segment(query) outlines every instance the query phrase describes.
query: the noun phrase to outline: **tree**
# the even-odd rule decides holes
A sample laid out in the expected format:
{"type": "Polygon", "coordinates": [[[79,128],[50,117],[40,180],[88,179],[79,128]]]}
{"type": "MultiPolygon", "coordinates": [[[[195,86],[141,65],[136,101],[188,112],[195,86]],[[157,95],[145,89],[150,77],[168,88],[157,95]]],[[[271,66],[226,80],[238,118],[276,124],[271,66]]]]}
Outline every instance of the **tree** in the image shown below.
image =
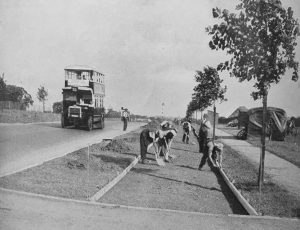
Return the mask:
{"type": "Polygon", "coordinates": [[[6,91],[6,82],[4,78],[4,72],[0,78],[0,90],[2,93],[5,89],[6,91]]]}
{"type": "Polygon", "coordinates": [[[111,108],[109,109],[108,110],[106,114],[106,117],[111,118],[121,118],[121,112],[116,111],[111,108]]]}
{"type": "Polygon", "coordinates": [[[203,71],[196,71],[195,79],[198,84],[194,88],[193,100],[195,100],[197,104],[198,109],[204,109],[212,105],[215,101],[219,99],[222,101],[226,100],[225,99],[226,85],[223,89],[220,84],[224,81],[220,79],[218,72],[215,68],[208,66],[203,69],[203,71]]]}
{"type": "Polygon", "coordinates": [[[3,72],[2,77],[0,77],[0,100],[3,101],[8,101],[17,102],[21,104],[21,109],[25,109],[29,107],[29,105],[32,105],[34,101],[32,99],[31,95],[22,87],[17,86],[13,85],[7,85],[5,80],[4,78],[4,74],[3,72]]]}
{"type": "Polygon", "coordinates": [[[212,9],[213,17],[223,21],[222,22],[206,29],[208,33],[212,38],[209,44],[210,48],[214,50],[222,49],[227,51],[231,58],[227,61],[218,65],[218,70],[229,70],[231,76],[235,76],[241,82],[247,80],[254,80],[254,88],[257,90],[251,93],[254,100],[263,99],[263,123],[261,143],[262,143],[262,151],[258,182],[261,190],[261,188],[263,182],[264,170],[265,142],[267,103],[267,97],[271,84],[277,84],[285,73],[287,68],[293,69],[291,79],[296,82],[298,78],[298,62],[295,61],[295,55],[296,39],[299,34],[299,24],[297,20],[293,18],[293,12],[291,8],[285,9],[281,6],[281,0],[240,0],[240,4],[236,7],[240,14],[229,13],[228,10],[221,10],[217,8],[212,9]]]}
{"type": "Polygon", "coordinates": [[[63,102],[61,101],[57,102],[54,102],[52,107],[53,109],[53,113],[62,113],[63,109],[63,102]]]}
{"type": "Polygon", "coordinates": [[[43,103],[43,112],[45,112],[45,101],[47,100],[48,92],[45,88],[44,86],[40,86],[40,88],[38,88],[37,97],[39,101],[43,103]]]}
{"type": "Polygon", "coordinates": [[[4,72],[0,78],[0,101],[6,101],[7,99],[7,93],[6,86],[7,88],[6,83],[6,82],[4,78],[4,72]]]}
{"type": "Polygon", "coordinates": [[[193,99],[192,99],[196,105],[196,108],[203,110],[208,107],[212,105],[214,105],[214,117],[213,138],[215,135],[215,120],[216,112],[215,101],[220,100],[221,102],[225,100],[225,93],[227,89],[225,85],[224,89],[220,84],[224,81],[220,79],[218,72],[215,68],[208,66],[203,69],[203,73],[202,71],[196,71],[195,79],[198,84],[194,88],[195,93],[193,95],[193,99]]]}
{"type": "Polygon", "coordinates": [[[28,105],[32,105],[34,101],[33,102],[31,95],[29,93],[28,94],[26,90],[22,88],[23,92],[23,96],[21,101],[22,105],[26,107],[27,108],[30,106],[28,105]]]}

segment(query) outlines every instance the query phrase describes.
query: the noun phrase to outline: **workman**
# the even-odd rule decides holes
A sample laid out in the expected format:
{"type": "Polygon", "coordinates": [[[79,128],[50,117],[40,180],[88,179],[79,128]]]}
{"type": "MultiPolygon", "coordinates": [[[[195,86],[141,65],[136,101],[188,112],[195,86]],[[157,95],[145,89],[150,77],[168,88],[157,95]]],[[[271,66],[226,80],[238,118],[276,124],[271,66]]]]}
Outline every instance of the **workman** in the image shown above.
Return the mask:
{"type": "Polygon", "coordinates": [[[127,108],[125,108],[121,107],[121,119],[123,122],[123,131],[126,131],[127,127],[127,125],[129,117],[129,112],[127,108]]]}
{"type": "Polygon", "coordinates": [[[199,144],[199,152],[202,152],[203,154],[201,161],[199,165],[198,170],[200,170],[201,171],[207,160],[208,158],[210,162],[215,167],[217,167],[212,158],[213,149],[214,147],[213,140],[213,136],[212,127],[208,119],[208,115],[204,113],[203,118],[203,119],[200,125],[200,127],[198,135],[196,133],[194,128],[193,127],[193,132],[197,139],[199,144]]]}

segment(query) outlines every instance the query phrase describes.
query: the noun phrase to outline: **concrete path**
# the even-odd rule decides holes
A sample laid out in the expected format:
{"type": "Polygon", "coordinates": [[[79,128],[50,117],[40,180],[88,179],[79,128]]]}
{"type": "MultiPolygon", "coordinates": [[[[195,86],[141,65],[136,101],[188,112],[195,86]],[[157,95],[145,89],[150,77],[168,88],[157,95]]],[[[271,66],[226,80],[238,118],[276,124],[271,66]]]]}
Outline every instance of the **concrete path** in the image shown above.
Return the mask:
{"type": "Polygon", "coordinates": [[[174,230],[179,229],[225,229],[263,230],[290,229],[299,229],[300,221],[296,219],[289,219],[265,217],[257,217],[230,215],[217,215],[168,210],[140,208],[92,203],[55,198],[51,198],[18,192],[11,191],[0,189],[0,229],[28,230],[41,229],[45,230],[50,229],[115,229],[129,230],[139,229],[170,229],[174,230]]]}
{"type": "MultiPolygon", "coordinates": [[[[295,165],[267,151],[266,150],[265,157],[265,172],[270,175],[273,181],[278,184],[284,186],[287,190],[295,195],[299,196],[300,192],[300,169],[295,165]]],[[[245,141],[235,139],[232,135],[225,132],[217,129],[216,134],[223,143],[230,146],[230,147],[238,152],[242,155],[246,157],[255,164],[259,165],[261,150],[259,147],[256,147],[245,141]]]]}

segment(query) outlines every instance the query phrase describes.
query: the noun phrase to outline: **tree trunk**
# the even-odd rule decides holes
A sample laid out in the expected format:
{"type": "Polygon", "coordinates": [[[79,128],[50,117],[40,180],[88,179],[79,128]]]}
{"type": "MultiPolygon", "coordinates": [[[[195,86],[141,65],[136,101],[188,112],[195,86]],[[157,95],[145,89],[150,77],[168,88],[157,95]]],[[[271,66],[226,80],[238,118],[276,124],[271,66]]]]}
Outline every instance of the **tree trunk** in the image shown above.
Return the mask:
{"type": "Polygon", "coordinates": [[[266,88],[265,91],[263,98],[263,109],[262,126],[261,145],[261,153],[260,157],[259,174],[258,180],[259,190],[261,191],[262,186],[264,182],[264,169],[265,151],[265,145],[266,131],[266,127],[267,109],[267,100],[268,92],[266,88]]]}
{"type": "Polygon", "coordinates": [[[45,101],[43,99],[43,114],[45,111],[45,101]]]}
{"type": "Polygon", "coordinates": [[[213,111],[213,143],[215,139],[215,131],[216,117],[216,108],[214,104],[213,111]]]}

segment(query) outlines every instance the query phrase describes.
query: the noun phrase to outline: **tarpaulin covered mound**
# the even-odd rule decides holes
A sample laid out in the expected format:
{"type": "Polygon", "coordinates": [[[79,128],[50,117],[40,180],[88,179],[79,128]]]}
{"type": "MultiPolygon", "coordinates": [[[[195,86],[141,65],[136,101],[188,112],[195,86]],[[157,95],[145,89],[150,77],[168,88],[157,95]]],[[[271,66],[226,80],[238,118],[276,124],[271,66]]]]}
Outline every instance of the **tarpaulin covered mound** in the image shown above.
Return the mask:
{"type": "MultiPolygon", "coordinates": [[[[266,126],[267,124],[266,132],[268,136],[270,136],[271,140],[283,141],[285,137],[285,132],[287,120],[287,116],[285,111],[282,109],[273,107],[269,107],[268,106],[267,111],[266,126]]],[[[262,121],[263,109],[264,108],[260,107],[259,108],[255,108],[248,110],[247,114],[247,116],[245,112],[240,114],[239,118],[239,122],[246,125],[244,125],[247,129],[248,134],[253,135],[261,135],[262,131],[262,121]]]]}

